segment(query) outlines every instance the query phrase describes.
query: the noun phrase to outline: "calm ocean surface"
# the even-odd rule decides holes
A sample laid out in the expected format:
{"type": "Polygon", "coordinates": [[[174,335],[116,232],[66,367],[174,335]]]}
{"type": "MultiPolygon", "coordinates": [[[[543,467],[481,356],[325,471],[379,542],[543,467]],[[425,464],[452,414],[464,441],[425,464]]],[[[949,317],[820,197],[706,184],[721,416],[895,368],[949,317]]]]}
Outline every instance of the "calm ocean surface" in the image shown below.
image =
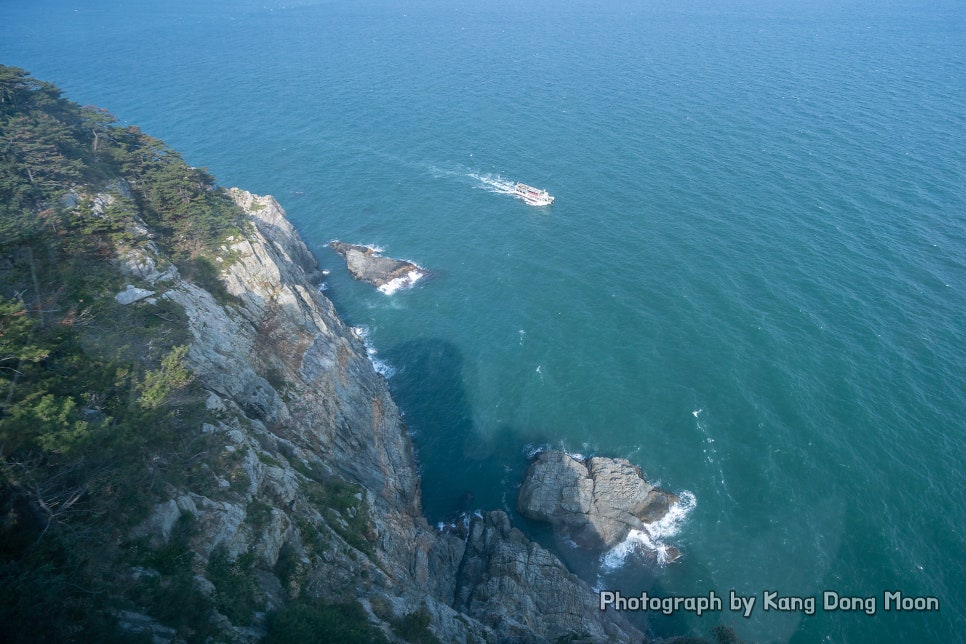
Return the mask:
{"type": "MultiPolygon", "coordinates": [[[[740,637],[762,642],[964,641],[966,581],[966,8],[960,1],[710,1],[321,2],[268,0],[150,2],[0,1],[0,61],[60,85],[72,100],[102,106],[183,152],[189,163],[206,166],[225,184],[276,195],[330,274],[327,292],[349,323],[366,328],[418,444],[428,518],[442,522],[463,509],[511,508],[528,453],[543,446],[628,458],[689,501],[680,521],[649,537],[684,551],[678,563],[662,565],[639,544],[597,561],[562,552],[593,585],[630,594],[722,596],[723,612],[650,617],[651,632],[707,634],[716,623],[732,625],[740,637]],[[390,297],[350,280],[329,239],[378,245],[430,269],[434,276],[390,297]],[[499,191],[505,181],[523,181],[550,190],[557,203],[537,209],[499,191]],[[884,592],[939,598],[939,613],[885,611],[884,592]],[[822,592],[875,598],[876,614],[824,610],[822,592]],[[764,610],[763,592],[818,598],[815,612],[764,610]],[[728,609],[730,591],[758,598],[750,619],[728,609]]],[[[516,517],[523,530],[544,534],[516,517]]]]}

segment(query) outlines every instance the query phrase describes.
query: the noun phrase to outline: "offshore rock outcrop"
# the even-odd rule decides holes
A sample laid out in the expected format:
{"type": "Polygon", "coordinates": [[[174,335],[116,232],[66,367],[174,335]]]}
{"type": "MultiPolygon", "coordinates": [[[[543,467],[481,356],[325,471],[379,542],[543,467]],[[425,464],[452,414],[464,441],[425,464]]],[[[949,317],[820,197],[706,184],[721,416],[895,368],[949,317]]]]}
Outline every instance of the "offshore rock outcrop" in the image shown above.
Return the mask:
{"type": "Polygon", "coordinates": [[[366,246],[350,244],[338,241],[332,241],[329,245],[346,260],[348,270],[354,278],[371,284],[386,293],[391,293],[402,287],[410,286],[427,274],[426,270],[414,263],[382,256],[376,249],[366,246]]]}
{"type": "Polygon", "coordinates": [[[651,485],[645,478],[640,469],[625,459],[594,457],[582,460],[555,449],[541,452],[530,466],[518,494],[518,511],[528,518],[549,522],[564,536],[582,547],[599,550],[612,548],[625,539],[631,530],[637,530],[664,517],[679,497],[651,485]]]}
{"type": "MultiPolygon", "coordinates": [[[[173,539],[182,516],[190,516],[195,527],[189,542],[196,572],[210,570],[214,560],[249,561],[263,605],[251,624],[235,624],[225,615],[213,615],[223,640],[256,641],[265,634],[265,614],[301,597],[331,602],[359,601],[371,623],[393,641],[401,640],[392,626],[412,614],[427,616],[427,630],[442,641],[502,641],[533,642],[572,638],[640,642],[642,635],[617,614],[597,610],[597,596],[553,555],[511,527],[505,513],[493,512],[472,518],[467,539],[433,530],[422,515],[418,476],[411,441],[384,379],[372,368],[362,339],[339,319],[330,301],[313,285],[317,265],[274,199],[232,189],[229,195],[249,214],[248,230],[226,243],[216,261],[225,293],[218,296],[170,270],[148,241],[117,262],[138,289],[143,287],[184,308],[192,338],[186,359],[207,392],[207,408],[213,418],[196,429],[221,454],[205,485],[175,487],[131,533],[161,547],[173,539]]],[[[146,614],[128,611],[119,617],[129,631],[152,634],[159,641],[172,640],[171,630],[146,614]]],[[[194,582],[205,595],[215,593],[213,581],[200,572],[194,582]]],[[[156,573],[132,568],[132,578],[156,573]]],[[[153,306],[147,299],[130,306],[153,306]]]]}

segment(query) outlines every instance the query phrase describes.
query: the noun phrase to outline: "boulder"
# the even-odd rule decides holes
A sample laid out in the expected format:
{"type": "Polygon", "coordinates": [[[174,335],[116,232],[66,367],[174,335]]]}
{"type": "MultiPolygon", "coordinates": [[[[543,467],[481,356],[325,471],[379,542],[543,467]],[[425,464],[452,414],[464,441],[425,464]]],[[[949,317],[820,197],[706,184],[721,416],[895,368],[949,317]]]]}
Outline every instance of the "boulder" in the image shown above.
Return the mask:
{"type": "Polygon", "coordinates": [[[349,272],[355,278],[369,283],[386,293],[390,293],[402,287],[408,286],[427,274],[426,270],[414,263],[382,256],[378,251],[370,247],[334,241],[329,245],[345,258],[349,272]]]}
{"type": "Polygon", "coordinates": [[[639,530],[665,516],[672,504],[677,503],[678,497],[652,485],[645,479],[640,469],[625,459],[594,457],[583,460],[556,450],[544,451],[531,463],[518,496],[518,511],[527,518],[549,522],[565,537],[584,548],[599,550],[609,549],[623,541],[631,530],[639,530]]]}
{"type": "Polygon", "coordinates": [[[149,298],[155,294],[156,292],[136,287],[132,285],[127,285],[125,290],[118,292],[115,296],[115,300],[122,305],[128,305],[149,298]]]}

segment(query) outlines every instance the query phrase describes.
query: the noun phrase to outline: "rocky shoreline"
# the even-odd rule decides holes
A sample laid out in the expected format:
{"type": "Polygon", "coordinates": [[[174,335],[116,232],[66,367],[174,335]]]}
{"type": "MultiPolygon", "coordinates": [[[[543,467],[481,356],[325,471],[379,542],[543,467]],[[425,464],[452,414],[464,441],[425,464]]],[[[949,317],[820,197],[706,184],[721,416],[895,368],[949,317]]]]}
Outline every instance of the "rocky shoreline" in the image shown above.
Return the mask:
{"type": "MultiPolygon", "coordinates": [[[[619,613],[599,611],[597,593],[568,570],[556,555],[526,538],[501,510],[472,516],[464,537],[431,528],[421,511],[418,471],[411,440],[384,378],[375,372],[361,338],[340,319],[330,301],[316,288],[317,264],[275,200],[235,189],[228,193],[250,218],[248,231],[225,248],[219,279],[233,300],[226,305],[208,291],[176,274],[148,281],[138,267],[165,263],[147,244],[118,259],[134,286],[182,306],[193,338],[186,359],[208,394],[207,407],[219,420],[198,427],[198,434],[220,443],[226,460],[213,491],[176,487],[132,533],[160,547],[169,542],[181,517],[189,514],[196,528],[188,543],[201,571],[209,569],[211,557],[253,557],[254,579],[267,611],[278,610],[291,601],[358,602],[370,623],[392,641],[401,641],[393,626],[416,615],[432,635],[442,641],[539,642],[573,638],[592,641],[642,641],[644,636],[619,613]]],[[[219,631],[230,641],[255,642],[265,635],[264,613],[249,626],[239,626],[220,616],[219,631]]],[[[134,612],[124,618],[130,629],[170,641],[170,630],[149,615],[134,612]]],[[[212,584],[201,573],[195,581],[209,593],[212,584]]],[[[357,252],[371,260],[373,254],[349,246],[347,256],[357,252]]],[[[153,306],[132,297],[130,306],[153,306]]]]}

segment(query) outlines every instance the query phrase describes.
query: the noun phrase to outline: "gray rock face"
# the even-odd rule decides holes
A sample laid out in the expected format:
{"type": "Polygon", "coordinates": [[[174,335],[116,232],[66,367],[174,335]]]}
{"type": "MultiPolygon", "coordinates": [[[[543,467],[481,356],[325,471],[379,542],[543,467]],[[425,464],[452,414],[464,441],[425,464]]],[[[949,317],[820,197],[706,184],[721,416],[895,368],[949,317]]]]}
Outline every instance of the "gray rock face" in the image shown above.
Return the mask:
{"type": "Polygon", "coordinates": [[[526,517],[551,523],[566,537],[583,547],[596,550],[609,549],[624,540],[631,529],[641,529],[645,524],[657,521],[667,514],[670,506],[678,501],[677,496],[654,487],[644,478],[640,469],[625,459],[594,457],[581,461],[561,451],[552,450],[543,452],[531,463],[518,495],[518,511],[526,517]]]}
{"type": "Polygon", "coordinates": [[[270,195],[261,196],[233,187],[228,193],[251,217],[264,238],[277,248],[279,254],[304,272],[307,280],[312,281],[321,276],[317,269],[317,261],[299,237],[294,227],[288,220],[280,204],[270,195]]]}
{"type": "Polygon", "coordinates": [[[511,527],[509,519],[503,511],[494,511],[472,518],[457,581],[455,607],[497,631],[500,641],[526,642],[571,641],[576,636],[580,641],[603,642],[641,641],[641,635],[613,610],[604,613],[599,610],[597,596],[568,570],[556,556],[528,539],[518,530],[511,527]]]}
{"type": "Polygon", "coordinates": [[[390,292],[400,287],[409,285],[427,274],[426,270],[413,263],[381,256],[377,251],[370,247],[350,244],[334,241],[329,245],[346,259],[348,270],[356,279],[367,282],[386,292],[390,292]]]}
{"type": "Polygon", "coordinates": [[[156,292],[136,287],[132,285],[127,285],[126,289],[116,294],[115,299],[119,304],[126,305],[131,304],[153,296],[156,292]]]}

